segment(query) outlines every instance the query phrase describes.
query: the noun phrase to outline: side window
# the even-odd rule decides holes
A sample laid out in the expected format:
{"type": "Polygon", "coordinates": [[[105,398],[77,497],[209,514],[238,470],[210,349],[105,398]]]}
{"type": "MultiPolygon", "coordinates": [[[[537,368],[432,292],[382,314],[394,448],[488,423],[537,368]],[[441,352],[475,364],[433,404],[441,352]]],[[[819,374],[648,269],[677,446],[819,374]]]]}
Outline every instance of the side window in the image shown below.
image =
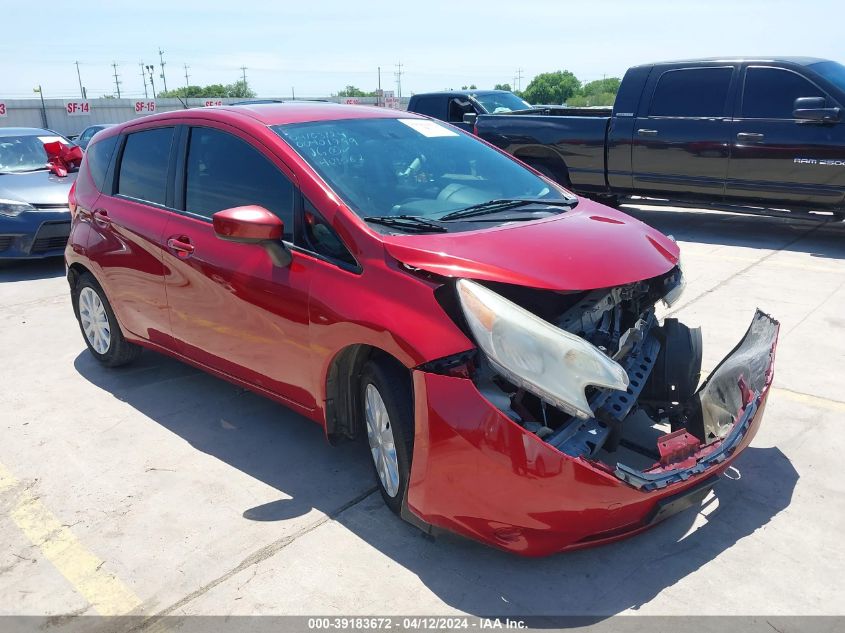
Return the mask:
{"type": "Polygon", "coordinates": [[[443,109],[443,104],[444,98],[433,96],[431,97],[421,97],[415,101],[414,110],[417,113],[436,118],[442,119],[444,114],[443,109]]]}
{"type": "MultiPolygon", "coordinates": [[[[89,147],[86,153],[85,162],[97,189],[103,192],[103,186],[107,171],[118,139],[118,134],[110,137],[100,140],[89,147]]],[[[111,194],[110,190],[103,193],[111,194]]]]}
{"type": "Polygon", "coordinates": [[[358,264],[337,234],[307,199],[303,199],[303,210],[304,220],[302,224],[303,247],[330,259],[339,261],[354,266],[358,264]]]}
{"type": "Polygon", "coordinates": [[[749,67],[746,74],[742,104],[742,117],[749,118],[793,119],[793,107],[795,99],[802,97],[827,97],[822,91],[809,81],[793,72],[775,68],[749,67]]]}
{"type": "Polygon", "coordinates": [[[293,233],[294,187],[288,178],[257,150],[246,142],[228,133],[216,129],[196,127],[191,129],[186,169],[185,194],[185,211],[210,219],[213,214],[224,209],[248,205],[259,205],[276,214],[284,223],[285,238],[289,240],[293,233]]]}
{"type": "Polygon", "coordinates": [[[127,136],[119,171],[117,193],[131,198],[163,205],[165,204],[168,166],[174,127],[152,129],[134,133],[127,136]]]}
{"type": "Polygon", "coordinates": [[[733,70],[732,66],[719,68],[702,68],[671,70],[663,73],[657,83],[653,96],[649,112],[649,116],[684,117],[721,117],[725,115],[727,97],[733,70]]]}
{"type": "Polygon", "coordinates": [[[462,122],[464,113],[473,113],[475,111],[470,101],[466,99],[452,98],[449,103],[449,109],[448,122],[462,122]]]}

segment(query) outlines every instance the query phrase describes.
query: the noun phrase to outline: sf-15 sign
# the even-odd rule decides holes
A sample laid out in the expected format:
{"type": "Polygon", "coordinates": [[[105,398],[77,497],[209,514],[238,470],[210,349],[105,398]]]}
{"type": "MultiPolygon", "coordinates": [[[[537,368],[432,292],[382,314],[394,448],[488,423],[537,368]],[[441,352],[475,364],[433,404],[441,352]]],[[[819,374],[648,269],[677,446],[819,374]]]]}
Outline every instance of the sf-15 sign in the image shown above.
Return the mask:
{"type": "Polygon", "coordinates": [[[65,102],[66,112],[69,116],[81,116],[90,115],[90,102],[86,101],[69,101],[65,102]]]}
{"type": "Polygon", "coordinates": [[[134,104],[134,113],[154,113],[156,110],[156,101],[136,101],[134,104]]]}

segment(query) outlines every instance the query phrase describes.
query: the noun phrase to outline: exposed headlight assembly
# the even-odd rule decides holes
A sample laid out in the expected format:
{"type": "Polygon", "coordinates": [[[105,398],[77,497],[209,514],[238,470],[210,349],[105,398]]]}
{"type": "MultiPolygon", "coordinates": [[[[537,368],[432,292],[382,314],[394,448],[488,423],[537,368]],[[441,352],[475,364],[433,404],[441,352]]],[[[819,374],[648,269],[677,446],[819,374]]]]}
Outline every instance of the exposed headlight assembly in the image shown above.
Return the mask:
{"type": "Polygon", "coordinates": [[[466,279],[460,279],[456,284],[463,312],[478,345],[496,371],[512,382],[572,415],[586,420],[594,416],[585,395],[585,387],[589,385],[626,391],[629,377],[621,366],[584,339],[554,326],[482,285],[466,279]]]}
{"type": "Polygon", "coordinates": [[[11,217],[15,217],[26,211],[36,211],[35,207],[25,202],[5,199],[0,198],[0,215],[11,217]]]}

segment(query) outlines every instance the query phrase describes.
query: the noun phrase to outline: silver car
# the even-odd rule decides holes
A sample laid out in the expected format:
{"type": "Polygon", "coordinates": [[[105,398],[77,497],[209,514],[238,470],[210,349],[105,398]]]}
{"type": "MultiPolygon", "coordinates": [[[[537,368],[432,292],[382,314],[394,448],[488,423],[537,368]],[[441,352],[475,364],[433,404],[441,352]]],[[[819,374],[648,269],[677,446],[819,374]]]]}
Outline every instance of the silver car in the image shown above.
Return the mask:
{"type": "Polygon", "coordinates": [[[37,128],[0,128],[0,260],[16,258],[39,258],[62,255],[69,235],[71,219],[68,204],[69,191],[76,178],[76,173],[70,173],[64,177],[59,177],[50,171],[44,144],[57,140],[69,144],[68,140],[51,131],[37,128]]]}

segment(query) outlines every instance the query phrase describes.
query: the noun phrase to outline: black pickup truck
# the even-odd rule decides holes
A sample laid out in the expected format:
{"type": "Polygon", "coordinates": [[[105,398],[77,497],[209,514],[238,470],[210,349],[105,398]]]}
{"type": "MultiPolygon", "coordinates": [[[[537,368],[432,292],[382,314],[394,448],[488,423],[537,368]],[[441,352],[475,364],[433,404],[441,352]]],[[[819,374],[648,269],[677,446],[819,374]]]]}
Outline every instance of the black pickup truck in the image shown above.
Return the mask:
{"type": "Polygon", "coordinates": [[[408,111],[418,113],[447,122],[471,132],[473,126],[474,116],[467,122],[463,121],[466,115],[495,114],[508,113],[514,111],[530,110],[531,106],[525,101],[516,95],[508,91],[498,90],[450,90],[438,92],[411,95],[408,106],[408,111]]]}
{"type": "Polygon", "coordinates": [[[640,197],[678,206],[710,207],[756,213],[818,213],[845,219],[845,67],[837,62],[808,58],[749,58],[741,59],[702,59],[635,66],[626,72],[612,111],[578,110],[573,117],[565,107],[497,115],[468,115],[467,122],[474,120],[476,134],[579,193],[614,203],[640,197]]]}

